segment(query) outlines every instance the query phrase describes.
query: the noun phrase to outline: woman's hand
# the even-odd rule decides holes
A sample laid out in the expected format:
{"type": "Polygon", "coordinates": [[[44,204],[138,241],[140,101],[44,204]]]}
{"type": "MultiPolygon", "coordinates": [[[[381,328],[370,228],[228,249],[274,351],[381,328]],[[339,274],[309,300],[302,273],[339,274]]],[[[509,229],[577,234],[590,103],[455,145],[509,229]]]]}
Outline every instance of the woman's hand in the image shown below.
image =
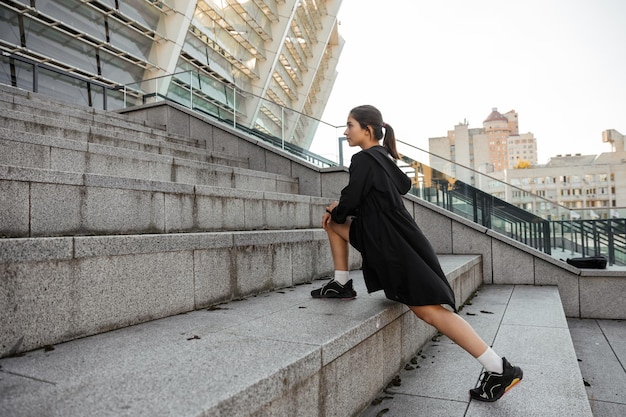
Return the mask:
{"type": "Polygon", "coordinates": [[[330,222],[332,221],[331,215],[327,212],[325,212],[322,218],[322,227],[326,232],[330,222]]]}
{"type": "Polygon", "coordinates": [[[333,202],[329,204],[326,208],[326,212],[324,214],[322,218],[322,228],[326,231],[329,224],[332,220],[332,218],[330,212],[338,205],[338,201],[333,201],[333,202]]]}

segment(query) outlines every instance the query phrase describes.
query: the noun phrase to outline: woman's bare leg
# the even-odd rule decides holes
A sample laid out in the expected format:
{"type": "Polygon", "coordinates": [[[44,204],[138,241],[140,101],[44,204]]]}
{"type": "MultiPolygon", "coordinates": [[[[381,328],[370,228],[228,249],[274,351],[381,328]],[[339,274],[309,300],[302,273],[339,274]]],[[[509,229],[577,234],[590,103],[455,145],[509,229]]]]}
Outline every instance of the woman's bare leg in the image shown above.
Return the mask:
{"type": "Polygon", "coordinates": [[[335,271],[349,271],[349,262],[348,258],[349,252],[349,231],[351,219],[347,219],[345,223],[341,224],[333,222],[329,215],[325,215],[322,222],[322,225],[328,236],[335,271]]]}
{"type": "Polygon", "coordinates": [[[346,224],[338,224],[334,223],[332,227],[330,227],[326,230],[329,240],[334,267],[335,270],[342,271],[349,271],[348,264],[349,249],[348,241],[342,232],[342,228],[346,224]]]}
{"type": "Polygon", "coordinates": [[[349,247],[348,247],[350,220],[343,224],[334,223],[330,218],[330,214],[326,213],[323,218],[322,225],[328,236],[334,267],[334,273],[333,278],[320,288],[311,291],[312,298],[335,298],[347,300],[354,299],[357,295],[353,288],[349,273],[349,247]]]}
{"type": "Polygon", "coordinates": [[[412,306],[408,307],[421,319],[433,326],[440,332],[449,338],[469,353],[476,359],[485,352],[489,347],[468,323],[462,317],[440,305],[430,305],[426,306],[412,306]]]}

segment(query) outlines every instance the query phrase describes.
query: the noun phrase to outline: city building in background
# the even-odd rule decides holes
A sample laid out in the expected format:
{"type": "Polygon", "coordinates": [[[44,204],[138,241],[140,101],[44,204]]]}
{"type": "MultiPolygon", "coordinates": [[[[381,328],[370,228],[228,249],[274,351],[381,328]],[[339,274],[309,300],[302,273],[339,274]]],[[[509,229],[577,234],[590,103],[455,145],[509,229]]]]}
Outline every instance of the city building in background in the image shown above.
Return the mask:
{"type": "Polygon", "coordinates": [[[532,166],[528,168],[509,169],[501,173],[495,173],[493,176],[522,190],[512,190],[512,195],[506,196],[507,201],[527,210],[542,214],[541,202],[530,201],[529,197],[523,195],[523,190],[547,199],[574,211],[573,216],[589,219],[621,217],[617,208],[626,207],[626,153],[624,149],[624,135],[614,130],[607,130],[602,133],[603,142],[611,142],[613,152],[607,152],[596,155],[584,155],[578,154],[556,155],[545,164],[532,166]]]}
{"type": "MultiPolygon", "coordinates": [[[[337,75],[336,66],[344,43],[338,32],[337,14],[342,0],[35,0],[3,0],[0,4],[0,50],[6,56],[15,55],[58,68],[105,84],[117,90],[117,94],[107,98],[108,108],[122,108],[133,94],[146,103],[146,97],[178,97],[181,102],[188,100],[190,88],[207,96],[199,110],[225,120],[237,119],[237,123],[273,135],[285,134],[284,107],[294,112],[290,135],[305,149],[309,146],[316,127],[310,120],[320,119],[337,75]],[[299,121],[297,114],[310,116],[299,121]]],[[[38,76],[39,92],[87,105],[102,101],[102,90],[87,90],[51,72],[42,71],[38,76]]],[[[32,75],[20,61],[8,59],[1,62],[0,83],[21,87],[32,84],[32,75]]]]}
{"type": "MultiPolygon", "coordinates": [[[[612,151],[594,155],[569,154],[553,156],[546,164],[537,164],[537,142],[532,133],[519,134],[518,115],[514,110],[501,115],[495,108],[483,122],[483,128],[470,128],[467,121],[460,123],[444,137],[429,138],[430,166],[436,170],[461,182],[541,217],[546,219],[563,220],[564,216],[580,219],[594,219],[623,218],[626,213],[626,156],[624,135],[614,130],[602,131],[602,141],[611,144],[612,151]]],[[[459,187],[447,180],[448,187],[459,187]]]]}
{"type": "Polygon", "coordinates": [[[537,142],[532,133],[519,134],[518,114],[513,110],[501,115],[495,107],[484,121],[482,128],[470,128],[467,121],[457,124],[453,130],[448,131],[447,136],[429,138],[429,151],[432,153],[456,163],[483,173],[498,172],[518,166],[529,166],[537,163],[537,142]]]}
{"type": "Polygon", "coordinates": [[[491,175],[513,186],[505,197],[506,201],[539,215],[548,215],[546,203],[535,199],[525,192],[544,198],[572,210],[574,217],[589,219],[621,217],[620,210],[626,207],[626,153],[624,149],[624,135],[614,130],[607,130],[602,133],[603,142],[611,143],[613,151],[594,155],[569,154],[552,156],[546,164],[531,166],[527,168],[509,169],[491,175]]]}
{"type": "MultiPolygon", "coordinates": [[[[569,154],[552,156],[546,164],[522,166],[488,174],[484,177],[477,173],[472,176],[470,184],[476,185],[484,191],[498,198],[543,218],[556,220],[599,219],[622,218],[626,215],[626,152],[624,148],[624,135],[614,130],[607,130],[602,133],[603,141],[612,145],[612,151],[594,155],[569,154]],[[562,218],[566,212],[569,218],[562,218]],[[559,207],[567,209],[563,212],[559,207]]],[[[466,174],[466,181],[470,176],[466,174]]]]}

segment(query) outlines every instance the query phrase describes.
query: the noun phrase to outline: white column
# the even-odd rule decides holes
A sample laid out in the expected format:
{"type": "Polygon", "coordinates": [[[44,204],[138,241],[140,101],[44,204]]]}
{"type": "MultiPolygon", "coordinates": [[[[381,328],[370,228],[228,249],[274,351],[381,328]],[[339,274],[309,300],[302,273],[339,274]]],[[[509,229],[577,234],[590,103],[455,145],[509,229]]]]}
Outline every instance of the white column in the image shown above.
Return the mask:
{"type": "MultiPolygon", "coordinates": [[[[144,74],[144,80],[150,79],[170,74],[174,72],[186,38],[193,17],[197,2],[196,0],[172,0],[168,3],[173,9],[162,13],[156,32],[163,37],[155,40],[152,46],[149,57],[151,63],[155,65],[157,69],[147,69],[144,74]]],[[[169,86],[169,79],[165,79],[158,82],[158,92],[164,94],[167,90],[169,86]]],[[[157,83],[153,82],[148,82],[143,85],[144,91],[156,92],[155,89],[157,83]]]]}

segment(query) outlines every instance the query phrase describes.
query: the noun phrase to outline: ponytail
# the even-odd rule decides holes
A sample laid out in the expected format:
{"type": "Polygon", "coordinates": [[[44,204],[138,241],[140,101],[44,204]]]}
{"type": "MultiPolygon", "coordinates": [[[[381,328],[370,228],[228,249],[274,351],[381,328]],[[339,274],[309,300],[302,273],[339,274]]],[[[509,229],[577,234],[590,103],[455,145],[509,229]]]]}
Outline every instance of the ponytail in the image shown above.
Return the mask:
{"type": "Polygon", "coordinates": [[[393,128],[387,123],[383,123],[382,126],[385,130],[383,142],[383,146],[395,161],[400,158],[396,147],[396,140],[393,128]]]}
{"type": "Polygon", "coordinates": [[[369,105],[363,105],[354,108],[350,111],[350,115],[358,122],[363,129],[370,127],[373,134],[376,139],[379,140],[383,139],[383,146],[394,160],[400,159],[396,146],[396,140],[393,128],[389,125],[383,122],[383,118],[381,112],[373,106],[369,105]]]}

